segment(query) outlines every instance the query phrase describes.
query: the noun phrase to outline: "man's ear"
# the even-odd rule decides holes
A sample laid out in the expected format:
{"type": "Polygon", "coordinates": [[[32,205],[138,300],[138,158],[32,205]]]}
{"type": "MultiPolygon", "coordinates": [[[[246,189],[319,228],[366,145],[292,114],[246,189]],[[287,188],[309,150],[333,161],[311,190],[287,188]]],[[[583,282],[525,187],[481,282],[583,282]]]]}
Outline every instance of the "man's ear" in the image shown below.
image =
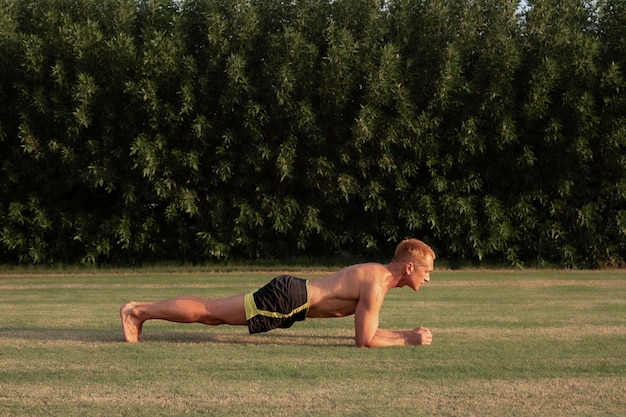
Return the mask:
{"type": "Polygon", "coordinates": [[[414,269],[415,267],[415,265],[411,262],[407,262],[405,265],[405,269],[404,271],[406,275],[410,275],[414,269]]]}

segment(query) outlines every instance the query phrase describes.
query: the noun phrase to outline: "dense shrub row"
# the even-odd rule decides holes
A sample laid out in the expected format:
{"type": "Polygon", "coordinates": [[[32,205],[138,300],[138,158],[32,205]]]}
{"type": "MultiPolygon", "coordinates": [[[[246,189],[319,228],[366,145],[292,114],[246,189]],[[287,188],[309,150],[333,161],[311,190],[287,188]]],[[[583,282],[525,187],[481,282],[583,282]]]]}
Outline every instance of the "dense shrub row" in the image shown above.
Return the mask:
{"type": "Polygon", "coordinates": [[[442,257],[459,260],[487,260],[515,265],[543,263],[581,267],[622,265],[626,255],[626,3],[622,0],[535,0],[522,3],[509,0],[447,1],[443,0],[0,0],[0,263],[192,261],[238,257],[281,258],[306,254],[327,255],[341,250],[387,256],[400,238],[416,235],[431,244],[442,257]]]}

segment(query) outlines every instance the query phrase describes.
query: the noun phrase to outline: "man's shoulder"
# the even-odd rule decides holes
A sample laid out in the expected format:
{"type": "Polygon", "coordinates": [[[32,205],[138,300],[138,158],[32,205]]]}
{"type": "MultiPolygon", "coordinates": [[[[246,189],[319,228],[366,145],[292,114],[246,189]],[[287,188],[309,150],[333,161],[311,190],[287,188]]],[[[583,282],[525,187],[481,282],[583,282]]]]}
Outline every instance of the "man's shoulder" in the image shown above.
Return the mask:
{"type": "Polygon", "coordinates": [[[370,283],[376,283],[381,282],[389,275],[389,271],[383,264],[373,263],[369,263],[355,264],[344,268],[324,278],[323,281],[333,285],[349,285],[353,287],[361,286],[370,283]]]}
{"type": "Polygon", "coordinates": [[[381,280],[385,278],[389,274],[389,270],[384,265],[373,262],[357,264],[348,266],[333,273],[325,277],[322,281],[333,282],[338,282],[345,283],[349,282],[353,285],[358,282],[371,282],[381,280]]]}
{"type": "Polygon", "coordinates": [[[379,263],[373,262],[369,262],[365,263],[355,264],[345,268],[346,269],[367,270],[385,270],[387,269],[385,265],[379,263]]]}
{"type": "Polygon", "coordinates": [[[386,266],[379,263],[369,262],[371,263],[356,264],[345,269],[345,274],[351,276],[351,279],[355,279],[362,283],[377,283],[381,282],[389,275],[389,271],[386,266]]]}

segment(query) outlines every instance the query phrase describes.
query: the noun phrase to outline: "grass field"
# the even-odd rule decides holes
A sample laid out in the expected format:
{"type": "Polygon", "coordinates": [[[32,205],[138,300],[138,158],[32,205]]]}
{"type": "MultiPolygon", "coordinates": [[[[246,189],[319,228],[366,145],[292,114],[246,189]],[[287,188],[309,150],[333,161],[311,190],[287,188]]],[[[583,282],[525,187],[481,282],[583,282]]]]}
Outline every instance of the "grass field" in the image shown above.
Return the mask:
{"type": "MultiPolygon", "coordinates": [[[[433,331],[432,346],[362,349],[354,347],[352,318],[305,321],[289,329],[251,336],[243,327],[210,327],[149,321],[144,327],[144,344],[123,344],[117,309],[128,300],[152,300],[178,295],[224,296],[256,288],[280,272],[172,272],[138,271],[133,273],[0,274],[0,416],[177,416],[181,415],[316,416],[626,416],[626,271],[444,271],[433,274],[431,283],[415,293],[407,289],[391,290],[382,311],[381,328],[406,329],[422,325],[433,331]]],[[[295,271],[300,277],[319,278],[323,272],[295,271]]]]}

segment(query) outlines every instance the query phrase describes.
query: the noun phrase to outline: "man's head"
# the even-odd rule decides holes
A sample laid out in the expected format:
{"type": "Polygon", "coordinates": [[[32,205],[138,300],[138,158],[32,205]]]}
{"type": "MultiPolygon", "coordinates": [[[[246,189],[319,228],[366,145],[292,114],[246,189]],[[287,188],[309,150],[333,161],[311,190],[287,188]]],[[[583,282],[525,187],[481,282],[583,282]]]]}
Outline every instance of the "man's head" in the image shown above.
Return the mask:
{"type": "Polygon", "coordinates": [[[423,242],[417,239],[408,239],[401,242],[397,247],[394,256],[391,261],[393,263],[405,263],[410,262],[425,267],[428,263],[428,256],[435,260],[436,256],[432,248],[423,242]]]}
{"type": "Polygon", "coordinates": [[[416,239],[410,239],[402,241],[397,247],[395,254],[390,264],[397,266],[395,267],[403,273],[395,287],[401,287],[408,286],[417,291],[423,283],[430,282],[430,274],[433,270],[433,265],[435,257],[435,253],[428,245],[421,241],[416,239]]]}

